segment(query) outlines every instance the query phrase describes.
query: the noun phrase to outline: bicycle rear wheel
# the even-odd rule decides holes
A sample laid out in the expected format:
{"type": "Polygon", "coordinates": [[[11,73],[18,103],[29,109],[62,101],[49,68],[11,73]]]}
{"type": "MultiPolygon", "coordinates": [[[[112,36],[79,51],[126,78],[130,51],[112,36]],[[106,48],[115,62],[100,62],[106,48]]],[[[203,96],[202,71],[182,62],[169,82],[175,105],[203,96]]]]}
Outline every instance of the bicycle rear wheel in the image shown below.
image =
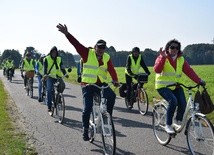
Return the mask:
{"type": "Polygon", "coordinates": [[[56,102],[56,114],[58,118],[58,122],[61,124],[62,124],[65,116],[65,101],[62,93],[60,93],[57,95],[56,102]]]}
{"type": "Polygon", "coordinates": [[[149,103],[148,100],[148,96],[146,92],[146,91],[141,88],[141,89],[138,90],[138,95],[137,99],[138,105],[138,109],[141,115],[145,115],[148,111],[148,107],[149,103]]]}
{"type": "Polygon", "coordinates": [[[153,113],[153,120],[152,118],[153,130],[154,134],[158,142],[162,145],[167,145],[171,140],[171,138],[169,134],[165,131],[166,121],[166,110],[167,112],[165,105],[164,106],[161,102],[159,103],[155,105],[154,104],[153,113]]]}
{"type": "Polygon", "coordinates": [[[213,155],[214,153],[214,129],[212,123],[205,117],[196,114],[195,119],[190,118],[187,123],[185,132],[187,140],[188,146],[191,152],[191,154],[195,155],[196,154],[213,155]]]}
{"type": "Polygon", "coordinates": [[[29,94],[32,99],[33,97],[33,79],[31,77],[28,81],[29,94]]]}
{"type": "Polygon", "coordinates": [[[108,113],[104,113],[103,115],[102,113],[101,124],[101,133],[103,145],[104,153],[109,155],[113,155],[115,154],[116,146],[116,137],[115,130],[112,118],[110,114],[108,113]]]}

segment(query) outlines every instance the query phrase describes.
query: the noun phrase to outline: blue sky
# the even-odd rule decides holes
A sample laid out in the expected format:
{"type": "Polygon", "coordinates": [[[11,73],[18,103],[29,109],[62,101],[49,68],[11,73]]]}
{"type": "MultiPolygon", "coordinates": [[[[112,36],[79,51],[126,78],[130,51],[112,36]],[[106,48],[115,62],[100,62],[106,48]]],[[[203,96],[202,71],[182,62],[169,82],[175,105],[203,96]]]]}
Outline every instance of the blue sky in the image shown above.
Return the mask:
{"type": "Polygon", "coordinates": [[[19,50],[22,54],[27,46],[32,46],[41,53],[47,54],[50,50],[52,46],[56,46],[62,50],[77,54],[73,47],[63,35],[57,31],[56,25],[59,23],[66,24],[70,33],[74,35],[84,46],[94,46],[97,40],[102,39],[106,40],[108,46],[114,46],[117,51],[123,50],[127,51],[131,50],[134,46],[138,46],[143,51],[146,47],[157,51],[161,47],[165,46],[166,42],[174,38],[178,39],[181,42],[183,49],[186,45],[200,43],[212,43],[211,41],[214,37],[214,0],[125,0],[40,0],[0,0],[0,22],[1,26],[0,31],[0,49],[1,53],[6,49],[12,49],[19,50]]]}

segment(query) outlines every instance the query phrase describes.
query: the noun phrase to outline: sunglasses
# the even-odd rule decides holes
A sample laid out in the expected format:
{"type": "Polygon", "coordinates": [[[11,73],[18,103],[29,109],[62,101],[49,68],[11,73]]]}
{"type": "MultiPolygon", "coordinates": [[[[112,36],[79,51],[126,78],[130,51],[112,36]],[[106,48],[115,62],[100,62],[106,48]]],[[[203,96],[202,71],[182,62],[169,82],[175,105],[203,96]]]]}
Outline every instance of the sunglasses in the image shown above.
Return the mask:
{"type": "Polygon", "coordinates": [[[100,49],[105,49],[107,47],[105,45],[96,46],[100,49]]]}
{"type": "Polygon", "coordinates": [[[173,50],[174,49],[180,50],[179,49],[179,47],[177,46],[170,46],[169,48],[173,50]]]}

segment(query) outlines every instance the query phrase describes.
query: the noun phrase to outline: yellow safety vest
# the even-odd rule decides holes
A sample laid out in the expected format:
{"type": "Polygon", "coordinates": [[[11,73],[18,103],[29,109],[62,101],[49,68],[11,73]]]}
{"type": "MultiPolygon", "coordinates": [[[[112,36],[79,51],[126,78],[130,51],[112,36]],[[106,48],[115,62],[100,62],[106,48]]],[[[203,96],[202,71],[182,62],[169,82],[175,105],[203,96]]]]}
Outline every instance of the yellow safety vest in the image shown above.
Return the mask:
{"type": "Polygon", "coordinates": [[[96,83],[97,79],[98,76],[101,82],[106,82],[107,80],[107,64],[110,58],[110,56],[106,53],[103,54],[103,65],[99,66],[99,63],[97,59],[96,54],[94,49],[90,49],[88,55],[88,57],[87,62],[83,63],[82,81],[82,82],[89,83],[96,83]]]}
{"type": "MultiPolygon", "coordinates": [[[[155,86],[156,89],[159,89],[167,86],[168,85],[172,84],[176,82],[179,82],[180,78],[182,74],[182,70],[184,62],[184,57],[182,56],[178,58],[177,57],[176,66],[176,71],[170,63],[168,59],[166,59],[163,69],[164,70],[160,73],[156,73],[155,86]]],[[[171,89],[175,89],[175,87],[168,87],[171,89]]]]}
{"type": "Polygon", "coordinates": [[[33,60],[34,61],[32,58],[30,61],[30,64],[29,62],[26,58],[22,61],[24,61],[24,65],[23,70],[25,71],[29,71],[34,70],[33,60]]]}
{"type": "Polygon", "coordinates": [[[39,61],[37,61],[38,68],[38,72],[42,75],[44,74],[44,71],[42,63],[39,61]]]}
{"type": "Polygon", "coordinates": [[[6,63],[6,68],[13,68],[14,65],[12,60],[10,63],[8,60],[6,63]]]}
{"type": "Polygon", "coordinates": [[[52,59],[50,55],[46,56],[45,58],[47,61],[47,73],[48,73],[50,69],[51,69],[50,73],[49,74],[51,77],[56,78],[57,76],[62,77],[61,68],[60,67],[61,61],[61,57],[57,57],[56,62],[57,66],[58,64],[58,69],[56,69],[56,65],[54,64],[54,66],[53,63],[54,63],[54,60],[52,59]],[[52,65],[53,65],[52,70],[51,67],[52,65]]]}
{"type": "MultiPolygon", "coordinates": [[[[131,60],[131,70],[133,74],[138,74],[139,72],[140,67],[141,67],[140,63],[141,61],[141,57],[143,56],[139,55],[137,60],[135,64],[135,62],[133,58],[133,56],[131,53],[129,56],[131,60]]],[[[131,76],[128,72],[126,68],[125,69],[125,73],[131,76]]]]}

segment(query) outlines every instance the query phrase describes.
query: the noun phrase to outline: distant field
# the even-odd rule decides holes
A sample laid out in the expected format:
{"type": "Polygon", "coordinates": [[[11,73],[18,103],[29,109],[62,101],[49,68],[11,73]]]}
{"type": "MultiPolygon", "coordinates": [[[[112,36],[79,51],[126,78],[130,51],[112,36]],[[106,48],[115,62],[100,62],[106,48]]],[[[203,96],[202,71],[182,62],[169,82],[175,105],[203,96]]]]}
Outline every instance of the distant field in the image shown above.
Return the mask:
{"type": "MultiPolygon", "coordinates": [[[[213,102],[214,100],[214,65],[202,65],[198,66],[192,66],[192,67],[199,76],[200,77],[205,81],[206,81],[207,85],[206,86],[210,95],[212,99],[213,102]]],[[[154,85],[155,81],[155,74],[152,67],[149,67],[151,74],[149,77],[149,79],[148,83],[144,85],[148,93],[150,104],[151,106],[152,104],[152,99],[153,97],[160,98],[160,97],[155,89],[154,85]]],[[[117,75],[118,73],[119,82],[125,82],[124,67],[116,67],[117,75]]],[[[73,83],[77,83],[76,80],[77,75],[76,72],[76,68],[73,68],[73,70],[70,74],[70,76],[69,81],[73,83]]],[[[193,83],[189,78],[184,75],[183,75],[182,79],[183,83],[190,85],[194,85],[194,81],[193,83]]],[[[214,122],[214,112],[210,114],[209,113],[208,117],[213,120],[213,124],[214,122]]],[[[118,90],[116,90],[117,95],[118,94],[118,90]]],[[[110,79],[109,80],[110,82],[110,79]]]]}

